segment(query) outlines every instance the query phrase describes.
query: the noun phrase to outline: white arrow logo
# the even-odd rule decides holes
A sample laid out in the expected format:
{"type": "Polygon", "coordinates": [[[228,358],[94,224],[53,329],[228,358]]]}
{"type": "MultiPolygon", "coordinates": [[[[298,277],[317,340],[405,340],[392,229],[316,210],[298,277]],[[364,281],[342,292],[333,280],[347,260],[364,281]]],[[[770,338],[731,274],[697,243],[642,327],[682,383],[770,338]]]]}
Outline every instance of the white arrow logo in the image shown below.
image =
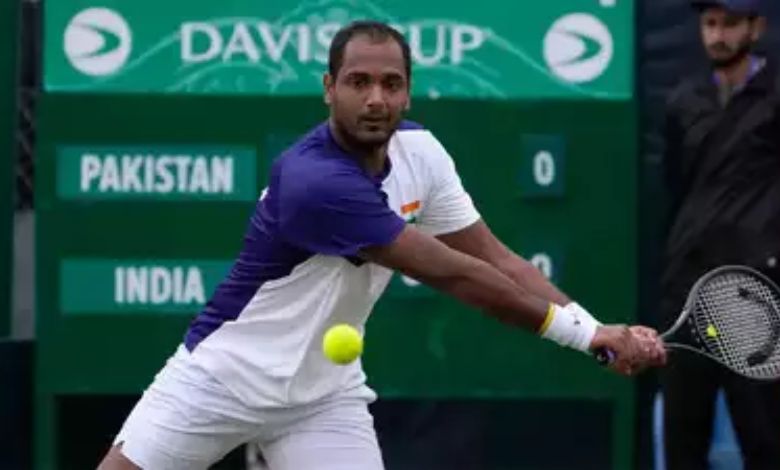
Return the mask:
{"type": "Polygon", "coordinates": [[[64,32],[64,51],[69,61],[74,68],[87,75],[100,76],[112,74],[121,68],[126,62],[131,51],[131,32],[124,18],[114,11],[106,8],[90,8],[82,11],[72,18],[64,32]]]}
{"type": "Polygon", "coordinates": [[[558,77],[568,82],[577,83],[589,82],[601,76],[609,66],[613,56],[613,39],[609,30],[603,22],[592,15],[584,13],[573,13],[558,19],[551,27],[544,39],[544,57],[550,70],[558,77]]]}

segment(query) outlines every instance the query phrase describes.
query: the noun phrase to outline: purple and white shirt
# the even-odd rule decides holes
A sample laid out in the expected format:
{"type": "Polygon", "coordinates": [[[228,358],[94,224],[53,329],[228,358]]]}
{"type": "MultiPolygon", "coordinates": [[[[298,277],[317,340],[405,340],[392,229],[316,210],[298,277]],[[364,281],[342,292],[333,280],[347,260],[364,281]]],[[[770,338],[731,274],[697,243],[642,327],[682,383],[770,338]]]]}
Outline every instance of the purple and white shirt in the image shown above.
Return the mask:
{"type": "Polygon", "coordinates": [[[373,394],[366,386],[360,360],[346,366],[333,365],[324,356],[321,349],[323,332],[335,323],[348,323],[362,331],[370,311],[389,282],[392,272],[382,266],[358,262],[357,253],[364,247],[390,244],[409,222],[432,236],[461,230],[480,218],[461,182],[451,157],[435,137],[417,124],[404,121],[391,138],[388,148],[388,166],[379,178],[366,173],[356,160],[335,143],[327,123],[319,125],[279,156],[271,170],[270,181],[257,204],[246,231],[242,249],[229,272],[190,327],[183,342],[196,361],[248,405],[270,407],[308,403],[337,392],[353,389],[373,394]]]}

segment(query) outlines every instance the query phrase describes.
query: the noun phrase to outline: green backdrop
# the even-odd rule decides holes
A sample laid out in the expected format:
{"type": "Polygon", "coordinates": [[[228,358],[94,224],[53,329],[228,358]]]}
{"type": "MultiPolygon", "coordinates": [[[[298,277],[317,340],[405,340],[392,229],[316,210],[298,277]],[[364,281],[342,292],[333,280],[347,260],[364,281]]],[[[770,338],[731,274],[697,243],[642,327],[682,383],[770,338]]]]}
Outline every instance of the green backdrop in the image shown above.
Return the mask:
{"type": "Polygon", "coordinates": [[[148,0],[129,2],[121,0],[62,0],[46,7],[45,82],[47,89],[60,92],[117,93],[271,94],[286,95],[319,94],[321,72],[327,63],[328,43],[340,26],[357,19],[376,18],[398,27],[409,41],[415,69],[414,94],[423,97],[450,96],[480,98],[570,98],[593,97],[624,100],[633,96],[633,0],[560,0],[552,2],[508,2],[501,0],[483,0],[477,9],[472,2],[441,0],[308,0],[259,3],[248,0],[224,0],[217,2],[170,0],[162,4],[148,0]]]}
{"type": "MultiPolygon", "coordinates": [[[[36,197],[37,262],[36,451],[38,468],[56,468],[70,448],[68,423],[86,419],[90,398],[138,395],[182,339],[186,326],[230,265],[273,158],[296,137],[326,117],[319,86],[328,43],[336,28],[353,19],[371,17],[397,25],[412,44],[414,102],[410,117],[430,127],[454,157],[462,177],[483,216],[502,240],[534,263],[603,321],[632,322],[636,306],[636,135],[633,96],[633,1],[509,3],[491,0],[475,10],[469,2],[362,0],[310,0],[257,4],[246,1],[160,3],[70,0],[49,5],[44,20],[44,93],[39,103],[36,197]]],[[[604,432],[586,443],[581,469],[599,442],[611,441],[603,467],[630,468],[633,449],[633,384],[598,368],[592,359],[508,328],[425,287],[396,276],[369,321],[364,362],[370,381],[383,401],[404,404],[451,399],[479,414],[520,416],[518,425],[489,426],[494,454],[512,455],[523,435],[537,449],[537,433],[546,432],[539,410],[555,409],[554,426],[604,432]],[[500,404],[492,412],[478,406],[500,404]]],[[[389,449],[410,440],[401,433],[389,449]]],[[[379,415],[407,414],[378,409],[379,415]]],[[[386,415],[377,424],[387,430],[386,415]]]]}
{"type": "MultiPolygon", "coordinates": [[[[96,199],[78,171],[69,173],[83,193],[57,190],[68,185],[56,171],[70,167],[63,156],[104,155],[119,147],[146,149],[144,155],[168,155],[171,149],[212,149],[211,154],[256,155],[257,192],[262,187],[271,158],[289,139],[325,117],[325,107],[315,98],[111,96],[49,95],[41,99],[37,175],[38,368],[37,436],[39,468],[50,468],[55,458],[56,396],[140,393],[177,345],[198,305],[198,285],[207,295],[237,251],[253,204],[236,191],[224,201],[205,198],[185,200],[171,192],[148,198],[109,196],[96,199]],[[198,275],[187,295],[187,278],[194,268],[198,275]],[[132,275],[135,290],[126,287],[132,275]]],[[[411,117],[428,125],[454,155],[465,185],[486,220],[508,245],[538,263],[573,296],[605,321],[631,322],[635,308],[635,206],[634,111],[632,103],[583,101],[565,102],[463,102],[444,100],[416,102],[411,117]]],[[[607,400],[612,404],[614,468],[627,468],[633,444],[633,399],[631,382],[599,369],[591,359],[503,326],[424,287],[412,287],[397,277],[369,321],[365,362],[370,382],[383,398],[490,398],[607,400]]]]}

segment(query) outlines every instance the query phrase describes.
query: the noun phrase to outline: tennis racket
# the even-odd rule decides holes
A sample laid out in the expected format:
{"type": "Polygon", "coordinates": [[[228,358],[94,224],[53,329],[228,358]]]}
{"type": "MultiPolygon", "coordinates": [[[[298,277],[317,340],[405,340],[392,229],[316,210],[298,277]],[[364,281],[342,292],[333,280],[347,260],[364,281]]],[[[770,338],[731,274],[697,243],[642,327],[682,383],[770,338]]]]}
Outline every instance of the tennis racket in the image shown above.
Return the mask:
{"type": "MultiPolygon", "coordinates": [[[[700,278],[690,290],[684,307],[679,317],[672,327],[660,336],[668,350],[687,350],[707,357],[721,364],[734,372],[750,379],[763,380],[774,380],[780,377],[780,291],[775,283],[756,270],[743,266],[722,266],[708,272],[700,278]]],[[[602,365],[611,364],[616,354],[602,347],[593,354],[602,365]]]]}

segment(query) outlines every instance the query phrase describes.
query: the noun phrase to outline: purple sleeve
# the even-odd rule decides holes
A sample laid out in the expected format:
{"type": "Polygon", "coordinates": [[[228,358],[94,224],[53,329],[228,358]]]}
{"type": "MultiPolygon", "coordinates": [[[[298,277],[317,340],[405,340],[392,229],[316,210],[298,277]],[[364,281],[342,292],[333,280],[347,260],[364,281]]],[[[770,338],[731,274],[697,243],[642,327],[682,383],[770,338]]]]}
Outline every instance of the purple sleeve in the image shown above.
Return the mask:
{"type": "Polygon", "coordinates": [[[344,171],[334,174],[321,174],[311,177],[298,175],[284,179],[280,187],[279,210],[279,229],[282,236],[287,242],[314,253],[338,256],[355,256],[363,247],[388,245],[398,236],[406,223],[388,207],[379,188],[364,176],[357,172],[344,171]]]}

